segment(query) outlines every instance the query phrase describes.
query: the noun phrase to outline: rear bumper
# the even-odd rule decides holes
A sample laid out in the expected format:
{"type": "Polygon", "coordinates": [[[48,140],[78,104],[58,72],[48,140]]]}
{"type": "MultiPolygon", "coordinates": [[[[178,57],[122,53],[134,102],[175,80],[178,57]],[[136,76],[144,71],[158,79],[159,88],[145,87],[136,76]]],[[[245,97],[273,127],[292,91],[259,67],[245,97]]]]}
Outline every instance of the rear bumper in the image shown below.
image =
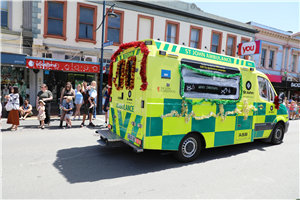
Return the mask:
{"type": "Polygon", "coordinates": [[[98,133],[100,135],[100,139],[96,141],[102,146],[105,146],[114,147],[127,145],[133,148],[133,151],[137,153],[143,152],[143,148],[138,147],[131,143],[126,140],[120,136],[113,132],[107,129],[103,129],[105,130],[97,130],[96,133],[98,133]]]}

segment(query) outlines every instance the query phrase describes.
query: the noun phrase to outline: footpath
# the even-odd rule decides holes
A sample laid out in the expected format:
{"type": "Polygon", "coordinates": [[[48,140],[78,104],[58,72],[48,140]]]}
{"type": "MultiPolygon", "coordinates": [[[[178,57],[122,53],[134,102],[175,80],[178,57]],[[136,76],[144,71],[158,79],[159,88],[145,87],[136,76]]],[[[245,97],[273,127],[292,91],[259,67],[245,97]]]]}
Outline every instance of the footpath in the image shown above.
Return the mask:
{"type": "MultiPolygon", "coordinates": [[[[38,121],[36,116],[28,117],[27,119],[23,120],[20,119],[20,124],[17,131],[22,131],[39,130],[44,131],[51,130],[76,129],[82,129],[86,128],[93,129],[97,129],[101,128],[104,123],[104,115],[96,115],[96,119],[91,122],[96,126],[94,127],[88,126],[90,120],[86,119],[85,122],[85,126],[81,128],[80,127],[81,122],[82,124],[82,115],[80,120],[76,119],[72,121],[72,126],[73,127],[69,128],[65,126],[66,122],[64,120],[63,126],[61,129],[59,126],[60,122],[60,118],[56,115],[50,117],[51,121],[50,126],[46,125],[45,124],[45,129],[42,129],[38,128],[39,124],[39,121],[38,121]]],[[[11,124],[6,124],[7,118],[2,118],[0,121],[0,125],[1,131],[12,131],[10,130],[11,124]]]]}

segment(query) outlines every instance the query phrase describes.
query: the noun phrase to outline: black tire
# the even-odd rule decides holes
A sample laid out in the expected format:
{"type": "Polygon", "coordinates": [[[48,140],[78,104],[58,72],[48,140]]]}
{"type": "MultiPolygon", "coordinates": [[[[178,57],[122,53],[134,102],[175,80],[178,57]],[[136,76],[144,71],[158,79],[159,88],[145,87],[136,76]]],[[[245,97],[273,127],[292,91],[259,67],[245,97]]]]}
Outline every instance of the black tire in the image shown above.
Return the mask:
{"type": "Polygon", "coordinates": [[[188,134],[182,139],[179,145],[178,150],[177,152],[174,152],[174,155],[176,159],[182,162],[190,162],[196,159],[200,153],[201,149],[201,141],[199,136],[195,134],[188,134]]]}
{"type": "Polygon", "coordinates": [[[275,145],[281,144],[283,140],[284,134],[284,126],[280,123],[278,123],[273,130],[272,135],[271,143],[275,145]]]}

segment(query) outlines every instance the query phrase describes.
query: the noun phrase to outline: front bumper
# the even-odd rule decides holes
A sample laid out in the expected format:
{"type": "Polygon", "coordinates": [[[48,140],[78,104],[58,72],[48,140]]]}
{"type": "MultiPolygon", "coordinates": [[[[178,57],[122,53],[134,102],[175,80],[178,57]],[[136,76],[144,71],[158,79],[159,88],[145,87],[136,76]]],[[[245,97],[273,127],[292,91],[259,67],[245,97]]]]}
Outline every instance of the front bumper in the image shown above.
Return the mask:
{"type": "Polygon", "coordinates": [[[284,133],[287,133],[289,126],[290,122],[289,124],[289,119],[286,123],[285,121],[285,129],[284,133]]]}
{"type": "Polygon", "coordinates": [[[138,153],[143,152],[143,148],[138,147],[131,143],[126,140],[120,136],[113,132],[108,129],[105,129],[101,130],[97,130],[96,133],[98,133],[100,135],[100,139],[96,141],[102,146],[104,146],[115,147],[127,145],[132,147],[134,152],[138,153]]]}

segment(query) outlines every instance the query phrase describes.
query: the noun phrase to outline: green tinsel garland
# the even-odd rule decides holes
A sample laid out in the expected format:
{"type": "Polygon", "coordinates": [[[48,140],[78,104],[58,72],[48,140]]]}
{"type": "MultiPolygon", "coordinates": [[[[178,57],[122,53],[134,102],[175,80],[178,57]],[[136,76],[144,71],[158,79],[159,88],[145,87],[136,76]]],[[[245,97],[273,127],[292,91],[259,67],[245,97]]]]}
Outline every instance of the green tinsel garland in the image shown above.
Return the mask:
{"type": "Polygon", "coordinates": [[[180,64],[179,66],[179,70],[181,82],[181,96],[186,102],[191,104],[194,105],[199,105],[203,103],[204,102],[211,102],[212,106],[214,104],[221,104],[225,105],[229,104],[238,103],[241,101],[243,92],[243,84],[242,77],[241,73],[232,74],[226,75],[212,73],[204,71],[197,69],[185,64],[180,64]],[[184,82],[181,70],[182,68],[183,67],[187,67],[186,68],[202,75],[214,77],[226,78],[230,78],[238,76],[240,76],[240,96],[238,100],[221,100],[207,99],[203,99],[197,102],[192,102],[192,100],[186,99],[186,97],[184,95],[185,82],[184,82]]]}

